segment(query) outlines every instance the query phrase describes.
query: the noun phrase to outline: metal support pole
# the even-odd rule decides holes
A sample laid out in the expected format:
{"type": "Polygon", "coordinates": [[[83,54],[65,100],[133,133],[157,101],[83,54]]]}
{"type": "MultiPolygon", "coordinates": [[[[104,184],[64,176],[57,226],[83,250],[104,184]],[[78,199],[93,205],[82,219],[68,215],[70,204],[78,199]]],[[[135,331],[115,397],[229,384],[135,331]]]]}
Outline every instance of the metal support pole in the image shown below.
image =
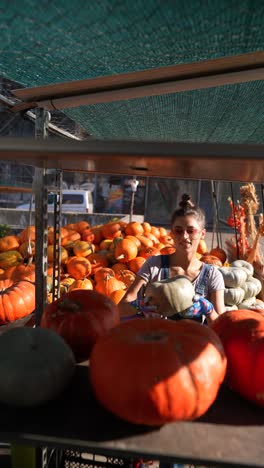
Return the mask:
{"type": "Polygon", "coordinates": [[[133,176],[133,179],[130,180],[131,190],[132,190],[131,199],[130,214],[129,221],[132,222],[133,216],[134,204],[135,194],[137,190],[137,185],[138,187],[139,182],[136,178],[136,176],[133,176]]]}
{"type": "MultiPolygon", "coordinates": [[[[47,302],[47,238],[48,222],[47,199],[48,190],[47,189],[47,168],[36,168],[33,183],[33,189],[35,196],[35,218],[36,240],[35,258],[36,272],[36,301],[35,320],[36,326],[39,326],[42,314],[47,302]]],[[[46,138],[47,134],[47,128],[50,117],[50,115],[46,110],[36,108],[36,119],[35,138],[46,138]]]]}
{"type": "Polygon", "coordinates": [[[54,301],[60,297],[60,277],[61,255],[61,219],[62,189],[62,170],[55,170],[55,185],[56,189],[54,195],[54,224],[53,257],[53,270],[52,293],[52,300],[54,301]]]}

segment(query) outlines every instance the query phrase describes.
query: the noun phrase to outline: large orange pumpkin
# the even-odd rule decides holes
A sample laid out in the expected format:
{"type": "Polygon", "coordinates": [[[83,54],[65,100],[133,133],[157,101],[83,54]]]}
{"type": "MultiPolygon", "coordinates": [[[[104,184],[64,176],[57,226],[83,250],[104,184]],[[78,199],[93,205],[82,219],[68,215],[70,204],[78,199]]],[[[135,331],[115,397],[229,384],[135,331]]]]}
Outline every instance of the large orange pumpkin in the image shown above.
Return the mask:
{"type": "Polygon", "coordinates": [[[66,341],[73,351],[77,361],[81,361],[89,358],[91,350],[98,338],[103,336],[113,327],[119,324],[120,320],[120,316],[118,307],[112,300],[101,294],[93,290],[88,290],[78,289],[67,293],[61,298],[56,300],[52,303],[48,304],[43,313],[41,319],[40,327],[52,329],[61,336],[66,341]]]}
{"type": "Polygon", "coordinates": [[[12,322],[18,319],[26,316],[30,314],[34,311],[35,305],[35,285],[28,281],[21,281],[15,282],[10,279],[0,280],[0,325],[12,322]]]}
{"type": "Polygon", "coordinates": [[[227,382],[232,389],[247,399],[253,401],[264,408],[264,317],[259,312],[251,310],[243,310],[232,310],[220,315],[213,323],[213,329],[219,336],[223,344],[227,358],[228,365],[227,368],[227,382]]]}
{"type": "Polygon", "coordinates": [[[90,356],[90,375],[92,387],[99,402],[106,408],[117,416],[133,423],[153,426],[180,420],[192,420],[204,414],[214,401],[226,373],[226,359],[223,347],[219,338],[213,330],[198,323],[190,320],[177,321],[157,319],[152,318],[147,320],[131,320],[125,321],[113,329],[96,343],[90,356]]]}

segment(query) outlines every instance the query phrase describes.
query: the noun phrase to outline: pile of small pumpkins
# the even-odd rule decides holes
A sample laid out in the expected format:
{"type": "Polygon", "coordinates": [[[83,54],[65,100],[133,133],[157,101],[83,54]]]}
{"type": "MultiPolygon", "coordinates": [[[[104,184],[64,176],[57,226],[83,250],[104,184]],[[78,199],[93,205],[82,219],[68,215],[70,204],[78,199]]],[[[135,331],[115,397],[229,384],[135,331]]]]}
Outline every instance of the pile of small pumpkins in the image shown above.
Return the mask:
{"type": "MultiPolygon", "coordinates": [[[[68,224],[61,228],[60,233],[61,239],[60,256],[61,260],[60,271],[60,296],[75,289],[83,289],[94,290],[110,297],[117,305],[135,278],[137,272],[147,258],[153,255],[174,253],[175,249],[171,235],[164,227],[157,227],[147,222],[132,221],[127,223],[121,220],[114,220],[101,225],[91,226],[87,221],[80,221],[73,224],[68,224]]],[[[35,226],[31,225],[24,229],[17,235],[6,235],[0,239],[0,286],[1,290],[0,299],[0,325],[16,320],[34,311],[35,301],[34,293],[35,271],[34,257],[35,253],[35,226]],[[22,301],[20,296],[26,300],[26,304],[17,304],[22,301]],[[6,303],[6,297],[8,293],[8,307],[6,303]]],[[[47,236],[47,257],[48,261],[47,274],[48,304],[52,301],[53,268],[54,248],[54,228],[49,226],[47,236]]],[[[208,252],[205,240],[201,240],[197,250],[197,255],[203,261],[222,265],[226,258],[225,252],[218,248],[208,252]]]]}

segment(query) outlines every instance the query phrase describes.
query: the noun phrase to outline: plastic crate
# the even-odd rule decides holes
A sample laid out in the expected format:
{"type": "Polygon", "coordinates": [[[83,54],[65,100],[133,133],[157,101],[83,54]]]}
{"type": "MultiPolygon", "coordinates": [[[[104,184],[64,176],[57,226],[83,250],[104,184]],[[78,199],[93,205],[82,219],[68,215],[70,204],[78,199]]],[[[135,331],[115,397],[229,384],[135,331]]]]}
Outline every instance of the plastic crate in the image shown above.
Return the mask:
{"type": "Polygon", "coordinates": [[[132,459],[126,459],[114,457],[107,457],[102,455],[98,455],[84,452],[79,452],[71,450],[64,450],[61,456],[60,463],[60,468],[134,468],[135,466],[132,459]]]}

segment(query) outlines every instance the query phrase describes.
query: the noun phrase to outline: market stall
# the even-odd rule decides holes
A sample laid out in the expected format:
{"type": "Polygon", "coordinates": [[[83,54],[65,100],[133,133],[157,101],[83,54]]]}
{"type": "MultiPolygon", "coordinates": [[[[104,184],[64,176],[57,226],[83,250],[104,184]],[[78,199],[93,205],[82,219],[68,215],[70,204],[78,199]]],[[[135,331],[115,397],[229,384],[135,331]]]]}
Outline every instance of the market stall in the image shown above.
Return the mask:
{"type": "MultiPolygon", "coordinates": [[[[35,167],[34,187],[36,210],[36,325],[40,323],[47,296],[47,213],[48,175],[52,174],[55,180],[54,239],[53,278],[53,300],[59,296],[62,171],[114,174],[196,180],[255,182],[264,183],[263,150],[263,99],[264,67],[262,15],[263,3],[256,0],[248,6],[247,2],[225,2],[219,7],[214,4],[201,7],[192,1],[187,14],[184,5],[168,3],[166,10],[162,2],[152,1],[144,6],[125,1],[122,9],[119,2],[103,2],[103,8],[82,4],[80,9],[66,1],[63,8],[37,1],[34,10],[26,0],[23,9],[15,3],[6,6],[4,12],[6,46],[2,68],[4,74],[19,83],[10,94],[8,102],[2,97],[2,103],[14,117],[34,111],[36,126],[35,139],[0,139],[0,159],[35,167]],[[47,139],[47,128],[60,110],[79,124],[92,136],[82,141],[47,139]],[[10,38],[15,38],[16,48],[10,38]]],[[[117,458],[121,464],[129,458],[142,458],[211,466],[264,466],[263,435],[264,409],[239,397],[224,385],[207,413],[197,420],[172,423],[154,429],[124,422],[104,410],[95,399],[89,382],[87,365],[77,365],[71,382],[59,397],[44,405],[19,409],[1,403],[0,440],[13,444],[61,451],[56,466],[77,461],[65,461],[65,450],[94,453],[117,458]]],[[[48,462],[42,458],[40,466],[47,467],[48,462]]]]}

